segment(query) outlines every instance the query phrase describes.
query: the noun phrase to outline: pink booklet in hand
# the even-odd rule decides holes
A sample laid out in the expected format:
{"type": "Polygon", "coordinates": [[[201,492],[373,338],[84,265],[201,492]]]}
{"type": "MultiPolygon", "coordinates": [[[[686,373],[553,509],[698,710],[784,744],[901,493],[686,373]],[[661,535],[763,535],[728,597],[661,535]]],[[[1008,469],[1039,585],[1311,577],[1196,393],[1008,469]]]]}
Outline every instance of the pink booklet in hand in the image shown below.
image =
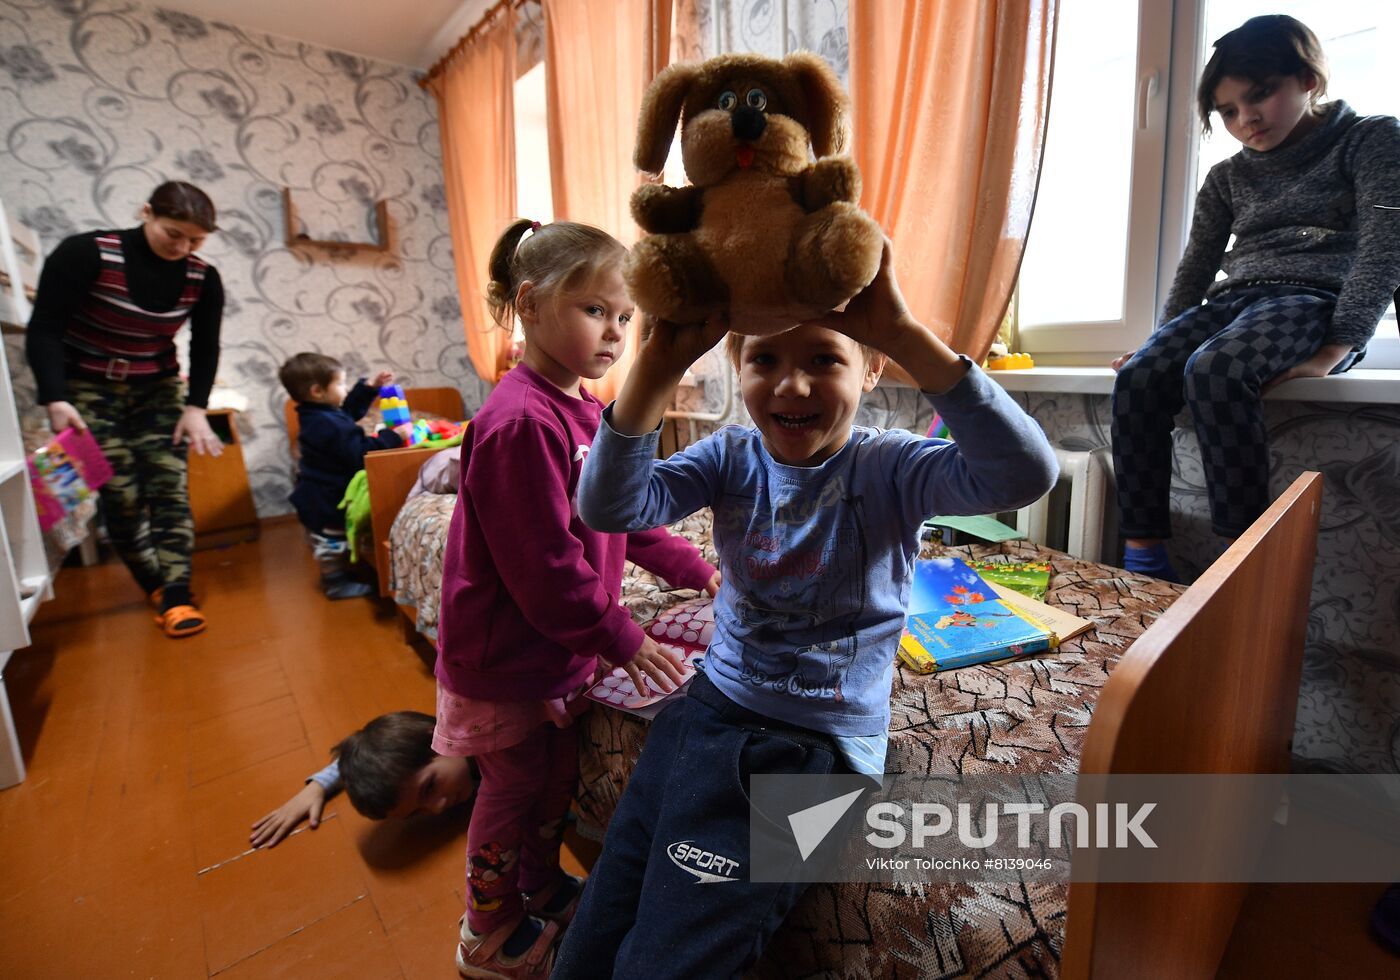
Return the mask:
{"type": "Polygon", "coordinates": [[[646,690],[639,693],[625,670],[619,667],[604,675],[586,692],[586,696],[601,703],[648,718],[654,717],[668,700],[681,696],[704,656],[714,630],[712,599],[708,596],[702,596],[669,608],[642,627],[644,632],[661,646],[680,656],[682,663],[682,683],[673,691],[661,691],[649,678],[645,678],[646,690]]]}
{"type": "Polygon", "coordinates": [[[88,429],[67,428],[30,456],[28,462],[41,530],[47,531],[80,503],[113,477],[113,469],[88,429]]]}

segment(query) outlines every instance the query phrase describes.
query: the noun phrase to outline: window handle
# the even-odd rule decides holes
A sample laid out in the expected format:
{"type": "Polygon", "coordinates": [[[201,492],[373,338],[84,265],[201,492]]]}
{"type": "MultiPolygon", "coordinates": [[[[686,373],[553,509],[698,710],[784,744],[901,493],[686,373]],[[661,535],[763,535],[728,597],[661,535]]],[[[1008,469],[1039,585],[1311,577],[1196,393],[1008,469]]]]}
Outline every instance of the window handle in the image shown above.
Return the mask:
{"type": "Polygon", "coordinates": [[[1156,70],[1139,78],[1136,111],[1136,126],[1138,130],[1145,130],[1148,125],[1148,109],[1151,98],[1157,95],[1159,74],[1156,70]]]}

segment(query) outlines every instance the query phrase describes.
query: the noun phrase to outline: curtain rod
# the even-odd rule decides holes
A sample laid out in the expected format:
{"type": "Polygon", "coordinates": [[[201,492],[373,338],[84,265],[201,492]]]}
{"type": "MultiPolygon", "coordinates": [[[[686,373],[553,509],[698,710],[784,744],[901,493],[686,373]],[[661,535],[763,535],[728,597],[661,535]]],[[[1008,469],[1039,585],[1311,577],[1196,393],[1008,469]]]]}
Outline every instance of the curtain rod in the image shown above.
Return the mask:
{"type": "Polygon", "coordinates": [[[469,29],[443,56],[438,59],[418,81],[419,88],[426,88],[432,79],[443,72],[451,60],[487,26],[498,14],[509,6],[519,8],[532,0],[500,0],[488,8],[474,26],[469,29]]]}

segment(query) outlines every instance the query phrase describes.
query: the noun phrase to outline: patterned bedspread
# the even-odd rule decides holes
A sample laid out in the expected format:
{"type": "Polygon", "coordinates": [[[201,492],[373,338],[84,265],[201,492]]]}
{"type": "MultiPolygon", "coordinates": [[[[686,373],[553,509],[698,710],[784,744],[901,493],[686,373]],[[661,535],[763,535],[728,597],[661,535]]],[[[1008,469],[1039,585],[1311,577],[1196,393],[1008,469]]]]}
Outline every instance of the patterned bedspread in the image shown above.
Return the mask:
{"type": "Polygon", "coordinates": [[[400,509],[390,530],[390,591],[397,603],[415,609],[417,630],[436,642],[439,613],[443,557],[451,516],[457,500],[457,495],[423,493],[407,501],[400,509]]]}
{"type": "MultiPolygon", "coordinates": [[[[947,549],[964,557],[1011,561],[1049,560],[1053,572],[1046,601],[1092,621],[1096,627],[1048,654],[1009,664],[973,667],[927,676],[897,668],[893,688],[889,771],[911,773],[1075,772],[1093,707],[1106,679],[1127,647],[1184,589],[1018,541],[1001,544],[947,549]]],[[[980,884],[928,885],[918,892],[872,884],[817,885],[807,891],[751,975],[758,977],[948,978],[955,977],[1057,977],[1068,891],[1067,884],[999,885],[980,884]]],[[[647,722],[621,712],[598,707],[586,715],[579,804],[582,823],[605,828],[645,738],[647,722]]]]}
{"type": "MultiPolygon", "coordinates": [[[[390,532],[391,558],[390,587],[396,603],[416,609],[417,629],[435,642],[439,615],[443,555],[451,516],[457,499],[455,494],[428,494],[424,493],[406,502],[397,515],[390,532]]],[[[652,619],[661,611],[683,600],[697,596],[695,591],[670,588],[655,576],[628,562],[625,566],[620,601],[638,623],[652,619]]],[[[706,509],[672,525],[670,529],[696,544],[712,564],[717,560],[710,542],[710,515],[706,509]]]]}

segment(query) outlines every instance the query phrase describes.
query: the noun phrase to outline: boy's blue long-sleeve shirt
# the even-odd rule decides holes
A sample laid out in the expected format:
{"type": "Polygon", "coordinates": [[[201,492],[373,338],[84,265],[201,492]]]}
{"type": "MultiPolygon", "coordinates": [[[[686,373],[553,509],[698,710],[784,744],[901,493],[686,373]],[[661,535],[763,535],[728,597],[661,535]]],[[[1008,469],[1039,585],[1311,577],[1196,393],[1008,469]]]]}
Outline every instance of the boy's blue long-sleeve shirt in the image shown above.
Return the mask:
{"type": "Polygon", "coordinates": [[[378,389],[360,380],[351,390],[340,407],[302,401],[297,403],[300,458],[296,483],[290,499],[303,525],[315,533],[344,527],[344,513],[337,508],[355,472],[363,468],[365,453],[376,450],[396,448],[403,445],[402,437],[390,429],[373,436],[366,435],[357,422],[368,412],[378,394],[378,389]]]}
{"type": "Polygon", "coordinates": [[[854,427],[848,444],[817,468],[788,466],[773,460],[756,428],[730,426],[664,460],[655,460],[658,432],[630,438],[613,430],[608,409],[584,467],[577,496],[580,517],[595,529],[618,533],[668,524],[708,505],[714,513],[713,537],[724,582],[715,603],[715,630],[704,670],[725,695],[746,708],[779,720],[848,739],[879,739],[879,763],[889,723],[892,674],[909,595],[919,524],[933,514],[970,515],[1016,509],[1047,493],[1059,473],[1054,453],[1038,424],[978,368],[970,365],[967,375],[945,395],[926,395],[959,441],[926,439],[907,431],[854,427]]]}

